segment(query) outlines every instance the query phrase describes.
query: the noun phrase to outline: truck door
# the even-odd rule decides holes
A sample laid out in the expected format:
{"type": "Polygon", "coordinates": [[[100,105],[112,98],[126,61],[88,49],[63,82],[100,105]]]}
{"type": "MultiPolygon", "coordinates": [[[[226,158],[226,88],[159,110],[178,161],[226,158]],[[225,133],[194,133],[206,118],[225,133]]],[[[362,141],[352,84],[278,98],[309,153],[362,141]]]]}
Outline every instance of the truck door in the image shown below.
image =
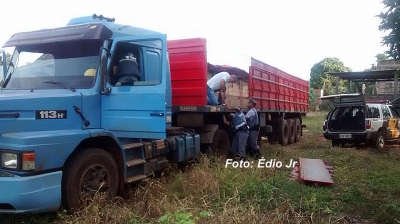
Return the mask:
{"type": "Polygon", "coordinates": [[[111,57],[109,58],[108,75],[109,81],[106,85],[111,88],[111,92],[101,96],[102,100],[102,127],[107,130],[111,131],[116,137],[125,138],[151,138],[156,139],[165,138],[166,128],[166,76],[167,72],[163,63],[166,64],[166,41],[164,36],[150,39],[137,39],[115,38],[111,50],[111,57]],[[119,80],[118,68],[121,64],[121,60],[126,58],[127,53],[133,54],[136,60],[139,73],[134,79],[128,82],[119,80]]]}

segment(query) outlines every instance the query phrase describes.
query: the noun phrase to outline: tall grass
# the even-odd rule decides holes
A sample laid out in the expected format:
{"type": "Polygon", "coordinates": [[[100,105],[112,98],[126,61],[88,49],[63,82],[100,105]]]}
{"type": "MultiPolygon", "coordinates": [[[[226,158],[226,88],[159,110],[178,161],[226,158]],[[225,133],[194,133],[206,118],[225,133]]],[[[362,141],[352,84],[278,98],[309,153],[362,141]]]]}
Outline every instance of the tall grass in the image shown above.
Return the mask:
{"type": "Polygon", "coordinates": [[[107,200],[99,196],[93,203],[80,212],[70,215],[63,212],[33,216],[0,216],[0,223],[144,223],[308,223],[375,223],[396,223],[400,218],[400,165],[400,152],[397,146],[390,147],[382,151],[376,151],[367,148],[361,149],[350,148],[344,149],[334,148],[322,137],[321,128],[325,114],[315,113],[302,119],[309,129],[299,143],[285,147],[277,145],[262,144],[262,154],[265,159],[277,159],[284,163],[300,157],[317,158],[332,162],[334,166],[334,187],[308,186],[289,180],[290,168],[255,168],[256,161],[252,168],[245,169],[225,168],[225,163],[214,158],[201,157],[196,163],[183,166],[173,166],[159,177],[147,180],[138,185],[132,186],[128,199],[107,200]]]}

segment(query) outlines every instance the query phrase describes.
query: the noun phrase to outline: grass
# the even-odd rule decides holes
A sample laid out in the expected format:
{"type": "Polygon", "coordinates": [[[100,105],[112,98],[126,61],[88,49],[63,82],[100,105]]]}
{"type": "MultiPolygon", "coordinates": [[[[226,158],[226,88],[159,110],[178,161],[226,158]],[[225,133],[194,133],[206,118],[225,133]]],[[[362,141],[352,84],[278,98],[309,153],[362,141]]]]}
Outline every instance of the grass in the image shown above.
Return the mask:
{"type": "Polygon", "coordinates": [[[4,215],[0,216],[0,223],[163,223],[280,223],[396,223],[400,218],[400,183],[399,179],[400,169],[400,150],[394,146],[381,151],[365,148],[361,149],[351,148],[342,149],[332,148],[330,143],[322,137],[322,125],[325,113],[312,113],[303,119],[308,129],[299,143],[285,147],[274,145],[262,144],[262,154],[266,160],[275,159],[287,164],[290,160],[300,157],[319,158],[334,163],[334,177],[335,185],[331,187],[321,187],[307,186],[289,180],[290,168],[257,168],[237,169],[230,167],[226,168],[224,163],[216,162],[212,159],[204,157],[197,162],[182,168],[172,167],[159,178],[150,179],[137,186],[132,186],[129,199],[106,200],[100,197],[79,213],[70,215],[64,212],[49,214],[16,216],[4,215]]]}

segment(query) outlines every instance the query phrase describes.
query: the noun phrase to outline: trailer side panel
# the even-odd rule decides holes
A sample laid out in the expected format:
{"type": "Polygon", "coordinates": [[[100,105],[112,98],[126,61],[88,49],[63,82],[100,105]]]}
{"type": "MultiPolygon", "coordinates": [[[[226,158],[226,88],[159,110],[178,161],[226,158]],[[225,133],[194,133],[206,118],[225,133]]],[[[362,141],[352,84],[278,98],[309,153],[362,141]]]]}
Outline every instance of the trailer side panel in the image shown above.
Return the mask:
{"type": "Polygon", "coordinates": [[[250,96],[258,101],[258,106],[261,111],[282,112],[287,112],[308,113],[308,93],[309,87],[308,82],[297,77],[288,74],[276,68],[252,58],[249,75],[249,86],[250,96]]]}

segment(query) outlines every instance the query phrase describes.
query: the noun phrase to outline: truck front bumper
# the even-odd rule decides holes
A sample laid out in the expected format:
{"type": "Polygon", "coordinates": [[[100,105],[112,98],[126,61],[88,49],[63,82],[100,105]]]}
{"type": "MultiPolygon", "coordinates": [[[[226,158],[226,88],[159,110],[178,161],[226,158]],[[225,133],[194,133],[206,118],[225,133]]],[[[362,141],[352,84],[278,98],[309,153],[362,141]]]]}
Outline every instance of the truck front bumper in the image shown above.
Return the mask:
{"type": "Polygon", "coordinates": [[[48,173],[44,174],[24,177],[13,175],[0,170],[0,213],[35,213],[53,211],[57,211],[61,203],[61,183],[62,173],[61,171],[48,173]]]}

